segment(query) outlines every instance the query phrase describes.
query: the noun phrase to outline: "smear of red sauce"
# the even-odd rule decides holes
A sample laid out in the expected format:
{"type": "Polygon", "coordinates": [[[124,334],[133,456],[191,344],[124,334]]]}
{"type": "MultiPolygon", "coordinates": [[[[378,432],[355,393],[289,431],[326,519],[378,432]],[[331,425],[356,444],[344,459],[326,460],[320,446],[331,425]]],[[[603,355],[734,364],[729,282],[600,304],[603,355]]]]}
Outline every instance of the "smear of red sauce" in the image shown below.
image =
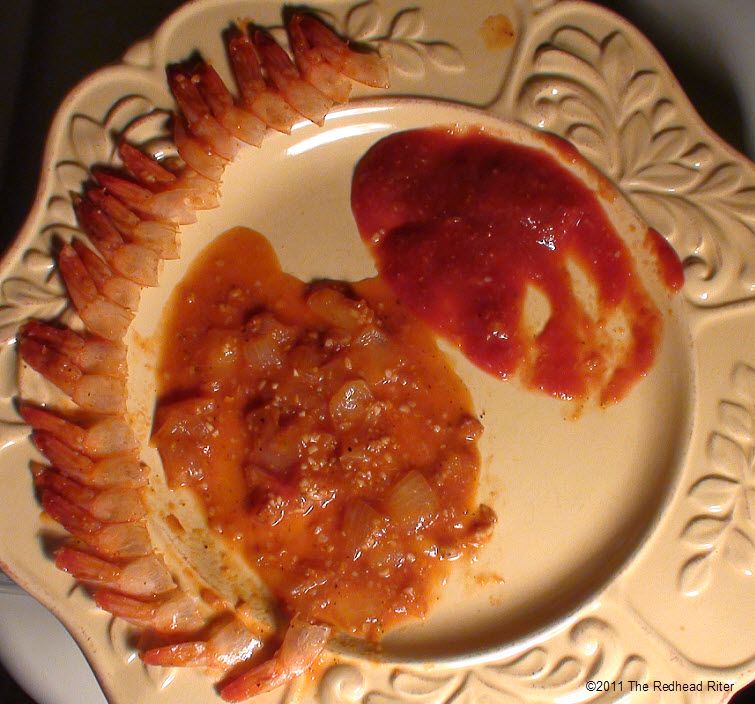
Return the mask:
{"type": "Polygon", "coordinates": [[[675,251],[664,237],[653,228],[648,228],[645,238],[645,246],[649,248],[654,255],[658,266],[658,273],[667,288],[674,291],[680,290],[684,283],[684,273],[682,264],[675,251]]]}
{"type": "Polygon", "coordinates": [[[661,316],[639,280],[630,252],[609,221],[592,191],[546,152],[497,139],[476,128],[462,132],[433,127],[394,134],[373,145],[357,166],[352,183],[352,207],[361,235],[372,248],[381,273],[408,307],[456,345],[479,367],[504,379],[518,371],[526,385],[563,399],[583,399],[598,393],[601,403],[618,402],[653,363],[661,329],[661,316]],[[550,312],[542,329],[536,329],[524,314],[528,287],[533,287],[547,299],[550,312]],[[588,310],[577,293],[567,264],[578,266],[594,289],[597,311],[588,310]]]}

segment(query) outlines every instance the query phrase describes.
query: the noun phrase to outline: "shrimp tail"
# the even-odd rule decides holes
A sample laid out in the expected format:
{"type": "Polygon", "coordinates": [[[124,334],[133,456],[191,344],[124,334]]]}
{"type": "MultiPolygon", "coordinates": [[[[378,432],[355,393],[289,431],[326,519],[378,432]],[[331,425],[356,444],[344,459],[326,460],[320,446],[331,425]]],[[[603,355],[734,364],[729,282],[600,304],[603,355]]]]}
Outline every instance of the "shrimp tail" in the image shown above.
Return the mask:
{"type": "Polygon", "coordinates": [[[182,224],[190,224],[197,221],[195,209],[192,205],[190,194],[182,189],[174,188],[156,193],[130,180],[107,171],[98,170],[94,175],[100,185],[108,192],[137,214],[141,213],[150,218],[169,223],[182,224]]]}
{"type": "Polygon", "coordinates": [[[123,453],[134,452],[139,446],[131,428],[124,418],[117,416],[102,416],[95,422],[85,427],[43,408],[23,403],[19,409],[20,416],[32,427],[36,434],[42,432],[47,433],[68,448],[89,458],[97,458],[98,460],[123,453]]]}
{"type": "MultiPolygon", "coordinates": [[[[219,190],[217,184],[208,182],[203,178],[194,178],[191,167],[185,167],[178,176],[164,168],[153,158],[125,142],[121,142],[119,151],[127,168],[140,184],[157,194],[173,191],[184,193],[195,210],[200,210],[213,208],[219,206],[219,190]]],[[[145,242],[140,238],[137,243],[153,248],[149,241],[145,242]]],[[[127,234],[133,239],[133,235],[139,232],[138,227],[127,234]]],[[[157,253],[162,253],[158,248],[157,253]]]]}
{"type": "Polygon", "coordinates": [[[182,118],[176,115],[173,121],[173,137],[179,154],[187,165],[214,182],[219,183],[221,179],[227,162],[217,155],[202,142],[189,133],[182,118]]]}
{"type": "Polygon", "coordinates": [[[330,64],[335,70],[357,82],[376,88],[388,88],[390,83],[387,63],[381,57],[376,54],[358,52],[353,50],[329,28],[318,19],[310,14],[301,14],[300,25],[301,30],[311,46],[319,50],[324,61],[330,64]]]}
{"type": "Polygon", "coordinates": [[[302,28],[304,17],[301,13],[292,13],[287,24],[287,30],[295,61],[303,79],[312,85],[336,103],[342,103],[347,101],[352,89],[351,81],[342,75],[326,61],[322,51],[311,44],[302,28]]]}
{"type": "Polygon", "coordinates": [[[75,204],[75,209],[81,226],[111,267],[122,276],[142,286],[157,286],[159,258],[156,253],[134,243],[126,243],[117,228],[104,211],[100,209],[87,198],[79,198],[75,204]]]}
{"type": "Polygon", "coordinates": [[[262,71],[262,66],[253,43],[246,33],[236,30],[229,34],[227,48],[230,61],[239,90],[241,94],[243,107],[255,114],[268,127],[289,135],[294,124],[301,119],[299,115],[278,92],[268,84],[262,71]]]}
{"type": "Polygon", "coordinates": [[[133,241],[153,250],[162,258],[170,259],[179,257],[178,237],[178,230],[176,224],[147,219],[141,219],[125,205],[101,188],[89,187],[86,193],[87,198],[104,211],[116,227],[127,240],[133,241]]]}
{"type": "Polygon", "coordinates": [[[262,644],[258,634],[249,628],[236,617],[229,619],[226,614],[211,624],[209,634],[204,638],[153,648],[142,653],[141,658],[147,664],[182,667],[211,667],[215,669],[228,670],[250,659],[262,644]]]}
{"type": "Polygon", "coordinates": [[[19,337],[19,351],[21,358],[48,380],[67,394],[84,410],[100,413],[122,413],[125,409],[126,390],[124,376],[112,375],[86,372],[86,342],[71,331],[61,330],[38,323],[33,323],[22,328],[19,337]],[[66,352],[66,347],[72,348],[74,353],[78,352],[82,354],[75,357],[66,352]]]}
{"type": "Polygon", "coordinates": [[[200,630],[204,625],[204,620],[200,615],[194,599],[182,591],[177,590],[147,601],[133,598],[108,589],[100,589],[94,595],[96,603],[102,608],[115,616],[122,618],[137,626],[159,633],[190,633],[200,630]]]}
{"type": "Polygon", "coordinates": [[[51,489],[42,486],[40,489],[42,506],[47,514],[97,555],[107,560],[126,560],[148,555],[153,551],[149,534],[143,522],[116,523],[110,524],[97,519],[83,509],[51,489]]]}
{"type": "Polygon", "coordinates": [[[43,490],[41,496],[42,505],[47,514],[60,524],[68,531],[76,536],[80,536],[85,540],[88,535],[95,533],[103,527],[102,522],[97,520],[75,504],[51,490],[43,490]]]}
{"type": "Polygon", "coordinates": [[[50,491],[62,497],[87,513],[101,523],[120,523],[135,522],[144,519],[146,512],[139,491],[129,488],[104,488],[96,489],[79,483],[52,469],[37,466],[34,472],[35,484],[42,492],[50,491]]]}
{"type": "Polygon", "coordinates": [[[39,429],[32,432],[32,440],[37,449],[45,456],[60,473],[84,485],[99,488],[115,487],[130,488],[144,487],[147,483],[145,467],[137,458],[135,453],[127,451],[111,455],[95,461],[82,453],[86,435],[84,433],[81,442],[81,449],[72,448],[49,431],[39,429]]]}
{"type": "Polygon", "coordinates": [[[325,625],[313,625],[295,619],[289,626],[281,645],[272,658],[231,679],[220,688],[220,695],[226,701],[237,702],[274,689],[302,674],[314,664],[323,650],[332,630],[325,625]]]}
{"type": "Polygon", "coordinates": [[[257,29],[254,34],[254,44],[262,58],[263,66],[280,93],[289,105],[295,110],[316,124],[322,125],[326,114],[333,105],[333,101],[310,84],[302,79],[295,65],[284,50],[277,43],[269,33],[257,29]]]}
{"type": "Polygon", "coordinates": [[[208,651],[208,644],[202,641],[189,641],[170,645],[157,647],[143,652],[140,657],[145,664],[167,667],[209,667],[211,663],[208,651]]]}
{"type": "Polygon", "coordinates": [[[141,294],[141,286],[131,280],[119,275],[110,268],[106,262],[80,239],[74,239],[71,245],[81,263],[86,270],[88,278],[92,281],[97,292],[113,303],[125,310],[125,314],[130,316],[138,307],[141,294]]]}
{"type": "Polygon", "coordinates": [[[221,78],[212,66],[204,63],[195,70],[192,78],[197,81],[200,92],[206,101],[212,113],[225,128],[236,138],[251,145],[259,147],[265,135],[266,126],[255,114],[236,106],[232,95],[221,78]]]}
{"type": "Polygon", "coordinates": [[[86,444],[86,434],[83,428],[43,408],[23,403],[19,408],[19,413],[24,421],[37,433],[41,433],[60,440],[68,447],[75,451],[83,451],[86,444]]]}
{"type": "Polygon", "coordinates": [[[186,120],[190,132],[199,139],[207,144],[215,154],[229,161],[233,160],[238,153],[241,143],[214,117],[196,85],[182,69],[176,66],[168,68],[168,80],[170,88],[179,107],[186,120]]]}
{"type": "Polygon", "coordinates": [[[91,332],[110,341],[121,341],[124,337],[133,317],[130,311],[106,297],[98,289],[94,278],[74,247],[65,243],[60,252],[58,262],[61,274],[75,308],[86,328],[91,332]]]}
{"type": "Polygon", "coordinates": [[[64,546],[56,554],[56,566],[74,576],[77,580],[94,585],[99,585],[125,595],[137,598],[151,598],[172,591],[176,586],[162,559],[155,554],[139,557],[122,564],[110,562],[70,546],[64,546]]]}
{"type": "Polygon", "coordinates": [[[166,169],[156,160],[127,142],[121,141],[118,147],[118,152],[127,171],[143,186],[150,189],[155,188],[159,189],[171,186],[176,180],[176,175],[166,169]]]}
{"type": "Polygon", "coordinates": [[[126,349],[124,345],[93,337],[85,337],[68,328],[55,326],[38,320],[29,320],[21,329],[21,336],[35,339],[47,344],[72,359],[83,371],[91,373],[101,373],[121,378],[125,377],[126,367],[126,349]]]}

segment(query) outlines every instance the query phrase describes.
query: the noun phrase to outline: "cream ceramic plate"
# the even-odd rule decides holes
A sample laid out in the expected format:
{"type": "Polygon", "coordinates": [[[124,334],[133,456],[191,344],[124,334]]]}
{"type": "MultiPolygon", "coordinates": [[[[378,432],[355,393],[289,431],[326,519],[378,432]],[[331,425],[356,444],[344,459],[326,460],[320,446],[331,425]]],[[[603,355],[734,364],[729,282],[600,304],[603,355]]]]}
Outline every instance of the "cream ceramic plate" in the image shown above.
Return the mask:
{"type": "MultiPolygon", "coordinates": [[[[193,258],[209,240],[235,224],[253,227],[271,239],[285,269],[301,277],[362,278],[375,270],[357,235],[348,202],[352,166],[373,142],[392,131],[431,124],[477,123],[530,144],[541,140],[501,116],[566,136],[619,187],[647,222],[666,234],[688,266],[686,286],[667,315],[663,345],[651,374],[621,403],[604,411],[587,410],[577,421],[564,420],[565,405],[489,378],[452,351],[453,360],[485,416],[481,500],[494,501],[500,520],[494,539],[473,566],[456,570],[428,622],[405,627],[388,637],[380,663],[358,657],[344,645],[308,686],[298,683],[291,689],[326,702],[611,701],[638,683],[650,682],[650,692],[633,691],[630,702],[688,702],[686,692],[652,692],[652,682],[704,683],[695,701],[719,701],[726,695],[707,681],[730,685],[746,682],[755,667],[755,530],[754,421],[755,409],[755,168],[705,130],[657,54],[637,32],[614,16],[582,3],[475,2],[473,9],[450,1],[406,8],[398,2],[326,3],[330,19],[347,35],[374,45],[392,62],[392,98],[365,98],[330,114],[324,129],[301,123],[290,136],[269,135],[260,151],[248,150],[225,174],[221,208],[201,214],[198,224],[183,228],[183,259],[166,264],[158,289],[146,290],[129,338],[130,410],[141,438],[149,434],[155,334],[163,304],[193,258]],[[488,34],[488,46],[479,30],[500,25],[506,16],[514,35],[488,34]],[[595,681],[614,683],[606,694],[595,681]]],[[[67,98],[52,127],[35,209],[2,265],[0,376],[3,386],[2,458],[5,505],[0,515],[0,565],[64,621],[90,660],[111,703],[213,701],[212,680],[194,672],[145,668],[129,645],[129,628],[98,609],[46,556],[39,532],[44,530],[26,466],[34,453],[12,409],[16,389],[15,331],[24,318],[58,316],[67,305],[49,253],[51,238],[69,236],[75,224],[68,193],[79,189],[88,165],[112,160],[112,133],[125,130],[137,142],[159,136],[164,117],[152,109],[172,106],[164,84],[164,64],[185,58],[197,47],[228,76],[220,35],[230,20],[243,15],[268,26],[281,23],[278,3],[205,2],[192,3],[166,21],[154,38],[133,48],[122,64],[96,73],[67,98]]],[[[604,203],[616,225],[639,256],[636,217],[621,199],[604,203]]],[[[154,469],[156,516],[163,497],[156,452],[145,446],[144,458],[154,469]]],[[[157,541],[171,558],[186,549],[165,540],[157,519],[153,527],[157,541]]],[[[32,376],[23,376],[25,394],[44,393],[32,376]]]]}

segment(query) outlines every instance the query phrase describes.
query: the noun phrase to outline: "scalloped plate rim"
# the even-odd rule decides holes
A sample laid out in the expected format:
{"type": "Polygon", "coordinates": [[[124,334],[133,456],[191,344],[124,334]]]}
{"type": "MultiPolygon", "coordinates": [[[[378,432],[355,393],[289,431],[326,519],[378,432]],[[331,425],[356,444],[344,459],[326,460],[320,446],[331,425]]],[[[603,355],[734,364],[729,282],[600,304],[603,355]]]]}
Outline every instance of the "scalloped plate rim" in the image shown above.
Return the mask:
{"type": "MultiPolygon", "coordinates": [[[[36,228],[47,207],[45,199],[52,176],[57,143],[63,131],[69,108],[84,91],[102,81],[106,81],[109,73],[123,67],[154,76],[161,72],[158,66],[139,67],[117,61],[92,73],[83,79],[67,93],[55,113],[48,130],[40,166],[40,176],[29,213],[0,260],[0,279],[4,279],[9,269],[15,265],[23,248],[36,234],[36,228]]],[[[615,24],[627,31],[642,44],[655,61],[655,65],[666,79],[671,81],[674,91],[683,101],[681,109],[695,121],[697,127],[732,159],[754,169],[755,163],[726,142],[708,126],[689,99],[666,62],[648,39],[628,21],[612,10],[583,0],[564,0],[560,5],[587,8],[591,11],[609,18],[615,24]]],[[[0,554],[0,568],[56,615],[72,635],[91,665],[98,682],[109,699],[117,697],[109,681],[95,665],[98,657],[98,647],[83,627],[73,618],[67,618],[62,603],[58,604],[57,597],[49,593],[43,583],[28,584],[0,554]]],[[[192,0],[169,14],[151,35],[138,41],[148,43],[153,49],[158,46],[161,35],[183,15],[193,12],[199,7],[224,7],[226,0],[192,0]]],[[[581,610],[581,606],[554,625],[515,644],[512,648],[520,652],[529,643],[541,640],[543,636],[560,628],[581,610]]],[[[343,7],[344,3],[334,0],[328,0],[327,5],[343,7]]],[[[260,0],[267,5],[278,5],[277,0],[260,0]]],[[[646,542],[645,538],[636,550],[640,551],[646,542]]]]}

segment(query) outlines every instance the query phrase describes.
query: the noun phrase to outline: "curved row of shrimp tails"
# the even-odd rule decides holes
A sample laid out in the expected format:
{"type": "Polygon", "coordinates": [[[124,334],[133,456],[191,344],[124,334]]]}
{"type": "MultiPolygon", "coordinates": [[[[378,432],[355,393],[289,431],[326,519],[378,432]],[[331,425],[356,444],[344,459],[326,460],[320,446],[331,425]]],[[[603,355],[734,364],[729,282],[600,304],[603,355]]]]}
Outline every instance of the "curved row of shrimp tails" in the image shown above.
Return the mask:
{"type": "Polygon", "coordinates": [[[22,359],[74,401],[87,420],[74,419],[45,408],[23,404],[19,412],[32,429],[32,441],[50,464],[32,463],[34,482],[45,511],[73,536],[56,554],[56,565],[92,589],[98,606],[150,633],[159,643],[141,653],[145,664],[208,667],[230,673],[219,689],[224,700],[239,701],[279,686],[306,671],[317,660],[330,634],[329,628],[293,619],[274,655],[260,663],[256,659],[266,637],[258,623],[228,605],[201,609],[197,598],[181,590],[152,543],[147,525],[143,491],[148,481],[146,467],[139,461],[138,444],[125,417],[127,364],[124,337],[137,310],[142,288],[157,285],[161,260],[179,257],[179,226],[197,221],[196,210],[218,207],[220,182],[226,166],[245,143],[259,147],[268,129],[287,133],[304,117],[321,125],[333,104],[347,101],[353,80],[375,87],[388,87],[388,70],[379,56],[356,52],[313,15],[294,11],[286,20],[293,60],[266,30],[236,26],[226,33],[228,55],[239,93],[236,98],[213,67],[203,62],[168,68],[168,82],[179,109],[172,119],[174,140],[179,158],[160,161],[124,141],[118,147],[122,170],[95,169],[83,193],[73,199],[77,219],[89,243],[78,237],[60,247],[58,266],[74,307],[83,324],[84,332],[33,320],[19,330],[18,351],[22,359]]]}
{"type": "Polygon", "coordinates": [[[148,481],[147,469],[139,460],[139,446],[128,423],[118,414],[92,414],[87,421],[73,420],[44,408],[23,404],[19,409],[23,418],[32,428],[32,441],[49,464],[32,462],[32,472],[40,500],[45,512],[72,535],[56,553],[55,564],[92,590],[96,602],[100,607],[148,632],[151,647],[141,654],[145,663],[167,666],[196,666],[227,670],[249,660],[262,646],[259,629],[237,617],[229,604],[220,603],[209,609],[196,598],[178,586],[160,554],[154,548],[149,534],[143,491],[148,481]]]}

